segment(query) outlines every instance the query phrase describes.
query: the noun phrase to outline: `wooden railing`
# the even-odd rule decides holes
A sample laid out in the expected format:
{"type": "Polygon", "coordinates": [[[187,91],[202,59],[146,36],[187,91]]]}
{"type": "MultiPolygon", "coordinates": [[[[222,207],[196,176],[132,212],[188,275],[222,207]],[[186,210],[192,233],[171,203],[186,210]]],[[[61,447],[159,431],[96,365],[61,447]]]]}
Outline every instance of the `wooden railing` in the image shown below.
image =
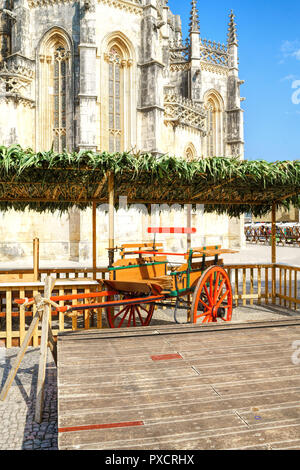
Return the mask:
{"type": "MultiPolygon", "coordinates": [[[[287,265],[273,264],[236,264],[224,266],[230,276],[233,292],[234,306],[259,305],[265,304],[270,305],[275,304],[298,312],[300,308],[300,268],[287,265]]],[[[5,347],[19,346],[22,342],[35,310],[32,309],[28,311],[14,303],[15,298],[32,297],[39,292],[43,294],[44,282],[24,282],[0,283],[0,343],[4,342],[5,347]]],[[[93,292],[99,288],[99,283],[92,277],[102,278],[106,276],[107,269],[70,269],[40,269],[41,278],[47,274],[57,277],[57,283],[53,291],[53,295],[62,295],[93,292]]],[[[54,337],[60,331],[65,331],[81,329],[102,328],[102,313],[99,309],[94,312],[85,311],[77,317],[70,318],[61,313],[52,310],[51,325],[54,337]]],[[[41,333],[40,329],[36,329],[31,345],[38,346],[41,333]]],[[[17,271],[21,273],[27,270],[17,271]]]]}
{"type": "Polygon", "coordinates": [[[273,304],[283,306],[290,309],[299,310],[300,306],[300,273],[300,267],[296,267],[288,265],[274,264],[252,264],[247,265],[226,265],[226,269],[230,277],[233,291],[233,299],[236,306],[242,305],[243,306],[250,305],[273,304]]]}
{"type": "MultiPolygon", "coordinates": [[[[80,268],[61,268],[57,269],[49,268],[39,268],[39,277],[40,281],[28,280],[28,276],[33,271],[30,269],[0,270],[0,342],[4,340],[4,344],[7,348],[20,345],[24,338],[27,326],[30,322],[35,312],[35,309],[25,311],[23,307],[19,308],[13,301],[18,298],[32,297],[38,293],[43,294],[45,275],[50,275],[59,281],[53,291],[53,295],[62,295],[92,292],[99,288],[97,280],[105,278],[107,270],[106,268],[88,268],[84,269],[80,268]],[[8,281],[4,283],[4,279],[8,279],[8,281]],[[75,285],[70,286],[71,283],[75,285]]],[[[52,311],[51,324],[54,336],[56,336],[58,331],[64,331],[95,327],[102,328],[102,315],[100,310],[98,309],[96,314],[91,317],[87,311],[77,318],[75,316],[71,319],[58,312],[52,311]]],[[[41,330],[37,330],[33,336],[32,346],[37,346],[41,335],[41,330]]],[[[61,301],[60,305],[65,305],[61,301]]]]}
{"type": "Polygon", "coordinates": [[[268,303],[270,294],[270,284],[272,265],[268,264],[262,265],[226,265],[226,269],[230,278],[233,292],[233,300],[236,307],[240,305],[246,306],[247,304],[254,305],[255,300],[259,306],[263,302],[268,303]]]}
{"type": "MultiPolygon", "coordinates": [[[[276,242],[278,245],[287,246],[293,245],[300,246],[300,226],[276,226],[276,242]]],[[[244,231],[245,233],[246,240],[248,243],[263,244],[271,244],[271,224],[263,226],[246,226],[244,231]]]]}
{"type": "Polygon", "coordinates": [[[279,305],[292,309],[296,310],[300,309],[300,287],[299,283],[300,275],[300,267],[292,267],[288,265],[276,265],[276,269],[278,270],[279,274],[279,285],[276,292],[276,297],[279,301],[279,305]]]}

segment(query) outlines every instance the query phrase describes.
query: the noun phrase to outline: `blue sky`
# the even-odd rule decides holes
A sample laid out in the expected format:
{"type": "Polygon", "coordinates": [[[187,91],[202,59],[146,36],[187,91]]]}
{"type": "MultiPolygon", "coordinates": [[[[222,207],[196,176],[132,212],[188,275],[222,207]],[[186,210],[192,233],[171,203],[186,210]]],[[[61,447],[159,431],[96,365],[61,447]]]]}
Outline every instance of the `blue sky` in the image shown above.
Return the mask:
{"type": "MultiPolygon", "coordinates": [[[[300,2],[296,0],[287,1],[279,0],[215,0],[211,3],[198,0],[198,4],[201,34],[203,38],[224,42],[227,38],[228,17],[230,10],[234,9],[238,30],[239,46],[240,78],[246,81],[241,87],[241,96],[246,97],[246,101],[242,102],[245,122],[245,159],[264,159],[270,161],[300,159],[300,2]]],[[[181,14],[184,39],[187,35],[191,5],[190,0],[169,0],[169,6],[174,14],[181,14]]]]}

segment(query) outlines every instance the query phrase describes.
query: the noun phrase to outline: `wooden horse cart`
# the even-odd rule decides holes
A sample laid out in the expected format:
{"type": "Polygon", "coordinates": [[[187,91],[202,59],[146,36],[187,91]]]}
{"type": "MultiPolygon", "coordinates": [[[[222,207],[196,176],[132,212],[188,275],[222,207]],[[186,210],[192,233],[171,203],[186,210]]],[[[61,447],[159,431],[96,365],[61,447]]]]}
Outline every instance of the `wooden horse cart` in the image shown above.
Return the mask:
{"type": "MultiPolygon", "coordinates": [[[[179,310],[184,309],[187,313],[187,322],[196,323],[201,322],[231,321],[233,305],[232,292],[229,276],[223,267],[223,260],[218,257],[223,254],[236,252],[232,250],[222,249],[220,245],[192,248],[184,253],[174,253],[164,252],[162,243],[155,243],[155,238],[153,243],[126,244],[115,250],[120,250],[120,258],[109,267],[109,279],[98,281],[102,288],[97,292],[65,296],[50,297],[52,301],[73,301],[72,305],[59,306],[56,310],[69,314],[75,314],[85,310],[105,309],[108,325],[113,328],[144,326],[150,325],[156,307],[173,309],[175,322],[179,323],[177,318],[179,310]],[[169,263],[166,256],[175,256],[184,260],[180,263],[169,263]],[[85,301],[90,298],[92,303],[79,303],[74,306],[74,300],[85,301]]],[[[173,233],[179,230],[183,233],[191,233],[192,229],[166,229],[173,233]]],[[[161,228],[150,228],[151,233],[159,233],[161,228]]]]}

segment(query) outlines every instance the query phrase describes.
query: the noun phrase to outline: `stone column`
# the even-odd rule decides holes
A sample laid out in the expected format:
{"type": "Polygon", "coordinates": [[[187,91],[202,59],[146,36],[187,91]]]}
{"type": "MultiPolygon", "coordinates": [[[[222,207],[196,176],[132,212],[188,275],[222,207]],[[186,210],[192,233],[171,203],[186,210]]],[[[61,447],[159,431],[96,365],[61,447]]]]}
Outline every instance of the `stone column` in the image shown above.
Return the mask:
{"type": "MultiPolygon", "coordinates": [[[[76,146],[78,150],[91,150],[96,151],[96,134],[101,130],[96,128],[96,109],[97,95],[96,72],[96,53],[97,47],[95,42],[96,38],[96,33],[95,29],[96,23],[96,4],[95,0],[80,0],[80,42],[78,46],[79,52],[79,91],[78,96],[77,119],[76,146]]],[[[81,224],[81,217],[84,215],[78,209],[74,209],[69,213],[70,249],[70,259],[76,260],[80,260],[81,224]]],[[[91,259],[92,247],[92,243],[89,243],[88,256],[91,259]]]]}
{"type": "Polygon", "coordinates": [[[144,8],[144,17],[142,21],[142,59],[140,64],[141,74],[141,78],[140,95],[139,100],[140,104],[138,111],[143,112],[143,132],[141,144],[143,150],[156,154],[161,154],[160,141],[160,135],[162,130],[164,117],[163,96],[163,73],[165,66],[157,58],[160,45],[159,42],[159,24],[156,4],[156,0],[146,0],[146,4],[144,8]]]}
{"type": "Polygon", "coordinates": [[[25,57],[29,58],[32,56],[31,45],[31,41],[28,39],[32,36],[31,30],[32,26],[31,21],[31,13],[26,0],[14,0],[14,7],[13,12],[15,15],[15,20],[13,23],[12,31],[11,50],[11,54],[18,53],[25,57]]]}
{"type": "Polygon", "coordinates": [[[95,26],[96,22],[95,7],[95,0],[86,0],[85,2],[81,0],[80,4],[81,8],[80,33],[79,56],[80,66],[80,86],[78,96],[78,122],[77,145],[79,150],[89,149],[96,150],[96,104],[97,98],[96,75],[96,51],[97,47],[95,43],[95,26]]]}
{"type": "MultiPolygon", "coordinates": [[[[240,86],[243,82],[239,78],[238,49],[238,43],[236,26],[235,21],[235,16],[231,10],[228,32],[228,43],[229,63],[230,71],[228,79],[227,94],[227,153],[228,156],[237,156],[242,159],[244,158],[244,134],[243,111],[240,106],[241,101],[240,94],[240,86]]],[[[238,219],[234,218],[229,220],[229,229],[228,233],[229,239],[229,248],[241,248],[246,247],[244,231],[244,216],[242,216],[238,219]]]]}
{"type": "Polygon", "coordinates": [[[200,48],[201,44],[200,33],[199,19],[198,15],[197,2],[192,0],[192,9],[190,17],[190,27],[189,31],[190,35],[190,98],[196,103],[201,103],[201,81],[200,54],[200,48]]]}
{"type": "MultiPolygon", "coordinates": [[[[13,19],[10,15],[3,11],[1,12],[0,13],[0,62],[11,53],[11,24],[13,20],[13,19]]],[[[6,10],[10,7],[10,3],[8,0],[4,0],[2,3],[2,7],[6,10]]]]}
{"type": "Polygon", "coordinates": [[[240,85],[244,82],[239,79],[238,54],[238,43],[236,29],[236,25],[234,21],[235,17],[232,11],[230,17],[230,21],[228,31],[228,43],[229,63],[230,71],[228,79],[227,92],[227,108],[226,112],[227,116],[227,155],[231,156],[234,155],[243,158],[244,156],[244,134],[243,111],[240,105],[241,101],[240,94],[240,85]]]}

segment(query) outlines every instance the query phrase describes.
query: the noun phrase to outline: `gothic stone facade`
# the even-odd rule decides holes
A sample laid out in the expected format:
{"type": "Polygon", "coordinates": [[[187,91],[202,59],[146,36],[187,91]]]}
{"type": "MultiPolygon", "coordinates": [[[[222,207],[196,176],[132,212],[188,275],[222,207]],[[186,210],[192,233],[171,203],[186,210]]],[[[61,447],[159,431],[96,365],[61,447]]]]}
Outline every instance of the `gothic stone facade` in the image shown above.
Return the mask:
{"type": "MultiPolygon", "coordinates": [[[[243,112],[241,107],[237,36],[233,13],[230,14],[227,43],[222,44],[204,39],[201,35],[196,1],[192,0],[189,37],[183,41],[180,16],[172,14],[165,0],[1,0],[0,19],[0,143],[6,145],[17,143],[37,150],[49,150],[52,146],[56,151],[90,149],[97,151],[111,151],[134,150],[150,152],[159,155],[167,153],[192,158],[235,155],[243,158],[243,112]]],[[[24,243],[30,235],[38,236],[45,245],[44,255],[52,256],[51,244],[57,237],[57,230],[51,231],[54,216],[18,214],[12,212],[1,216],[6,228],[1,235],[0,254],[10,253],[11,258],[28,254],[24,243]],[[5,242],[12,239],[20,242],[18,249],[9,249],[5,242]],[[44,231],[43,224],[49,229],[44,231]]],[[[71,212],[66,218],[56,219],[61,231],[60,236],[70,244],[53,251],[76,259],[89,258],[90,233],[86,227],[90,225],[90,213],[71,212]]],[[[239,245],[241,241],[241,222],[222,217],[193,214],[193,222],[198,228],[199,242],[208,243],[222,242],[226,246],[239,245]]],[[[133,210],[122,218],[119,236],[120,241],[145,239],[144,218],[133,233],[124,229],[124,224],[130,225],[137,218],[133,210]]],[[[107,221],[103,213],[99,218],[99,232],[105,234],[107,221]]],[[[99,242],[99,255],[103,254],[106,244],[104,236],[99,242]]]]}

